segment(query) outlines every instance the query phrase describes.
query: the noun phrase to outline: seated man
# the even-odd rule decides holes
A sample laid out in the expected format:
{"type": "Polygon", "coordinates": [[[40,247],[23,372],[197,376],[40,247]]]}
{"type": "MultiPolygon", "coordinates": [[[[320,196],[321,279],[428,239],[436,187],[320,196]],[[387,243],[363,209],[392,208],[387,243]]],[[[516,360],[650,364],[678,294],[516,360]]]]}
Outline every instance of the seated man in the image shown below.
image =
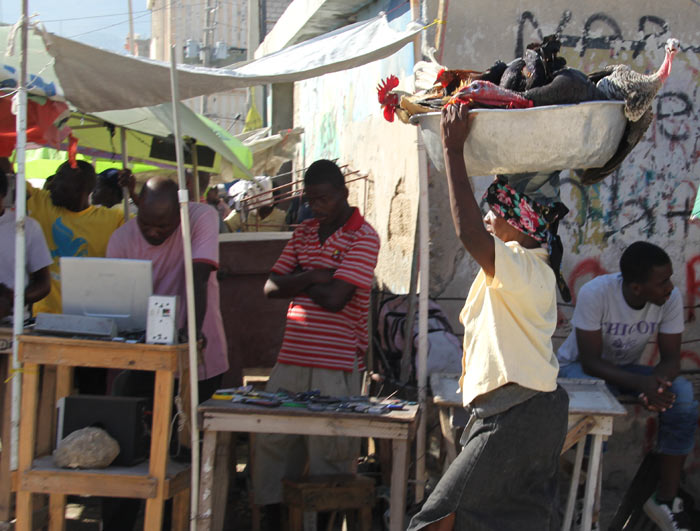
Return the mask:
{"type": "MultiPolygon", "coordinates": [[[[154,177],[145,184],[139,196],[137,216],[113,233],[107,248],[107,257],[152,260],[153,294],[158,295],[179,295],[177,321],[179,329],[185,327],[187,313],[186,300],[185,267],[180,219],[177,183],[166,178],[154,177]]],[[[191,243],[192,251],[197,336],[202,350],[202,359],[199,368],[199,380],[200,400],[206,400],[219,387],[222,374],[228,370],[227,347],[219,301],[219,287],[215,272],[218,265],[218,220],[216,211],[205,204],[189,202],[191,243]]]]}
{"type": "Polygon", "coordinates": [[[585,284],[580,290],[572,321],[574,329],[559,349],[560,376],[570,378],[593,377],[604,379],[614,392],[630,393],[638,396],[645,408],[659,413],[659,429],[657,447],[659,474],[658,490],[644,505],[645,512],[664,530],[691,529],[678,494],[684,460],[693,448],[698,415],[698,403],[694,400],[692,386],[685,378],[679,377],[681,336],[684,328],[682,299],[679,290],[670,282],[673,270],[669,256],[660,247],[642,241],[631,244],[620,258],[620,273],[599,276],[585,284]],[[656,366],[639,365],[645,346],[656,336],[660,359],[656,366]]]}
{"type": "MultiPolygon", "coordinates": [[[[324,395],[339,396],[359,395],[360,389],[360,371],[364,370],[364,356],[368,343],[367,321],[371,286],[379,248],[379,238],[357,209],[347,203],[348,192],[342,172],[336,164],[328,160],[319,160],[310,165],[304,176],[305,195],[315,218],[304,221],[295,231],[273,268],[264,289],[267,297],[292,299],[289,305],[282,347],[266,388],[267,392],[275,392],[282,388],[294,392],[318,390],[324,395]]],[[[293,435],[260,435],[256,439],[254,475],[255,503],[261,505],[275,505],[266,510],[271,529],[278,529],[279,505],[282,500],[282,478],[300,478],[308,460],[310,475],[352,473],[359,453],[359,438],[306,437],[293,435]]]]}
{"type": "MultiPolygon", "coordinates": [[[[4,201],[8,191],[8,180],[4,171],[0,168],[0,250],[0,315],[0,320],[12,316],[14,303],[15,257],[16,220],[14,211],[4,207],[4,201]]],[[[26,244],[25,261],[25,304],[30,304],[42,299],[47,296],[50,290],[50,278],[49,267],[53,261],[40,226],[36,220],[26,216],[25,221],[25,240],[26,244]]]]}

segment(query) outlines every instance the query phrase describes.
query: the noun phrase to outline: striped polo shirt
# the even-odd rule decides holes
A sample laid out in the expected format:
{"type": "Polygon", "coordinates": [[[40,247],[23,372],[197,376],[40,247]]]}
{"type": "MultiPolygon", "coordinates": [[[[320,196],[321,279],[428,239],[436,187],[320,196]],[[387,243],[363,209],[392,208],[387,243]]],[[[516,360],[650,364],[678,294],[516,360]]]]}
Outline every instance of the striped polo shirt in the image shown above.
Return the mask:
{"type": "Polygon", "coordinates": [[[301,293],[290,302],[283,341],[278,359],[278,363],[337,370],[352,371],[357,357],[359,370],[364,370],[364,357],[368,344],[367,322],[370,294],[379,248],[379,236],[355,207],[350,219],[321,245],[318,236],[319,222],[315,219],[305,220],[296,230],[272,269],[272,273],[283,275],[290,274],[298,267],[304,270],[315,269],[335,269],[334,277],[355,285],[356,289],[352,298],[340,312],[331,312],[314,303],[308,295],[301,293]]]}

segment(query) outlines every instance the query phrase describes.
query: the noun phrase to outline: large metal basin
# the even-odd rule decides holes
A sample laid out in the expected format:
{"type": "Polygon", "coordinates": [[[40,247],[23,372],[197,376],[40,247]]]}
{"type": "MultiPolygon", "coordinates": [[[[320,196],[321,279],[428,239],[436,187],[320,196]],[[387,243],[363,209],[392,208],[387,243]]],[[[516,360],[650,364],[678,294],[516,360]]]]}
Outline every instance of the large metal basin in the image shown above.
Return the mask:
{"type": "MultiPolygon", "coordinates": [[[[549,172],[557,170],[594,168],[603,166],[616,151],[626,125],[626,120],[623,113],[624,102],[614,101],[594,101],[583,103],[537,107],[526,109],[476,109],[469,112],[470,130],[463,150],[468,173],[473,176],[531,172],[549,172]]],[[[441,112],[412,115],[411,122],[419,124],[427,153],[438,170],[445,171],[440,126],[441,112]]]]}

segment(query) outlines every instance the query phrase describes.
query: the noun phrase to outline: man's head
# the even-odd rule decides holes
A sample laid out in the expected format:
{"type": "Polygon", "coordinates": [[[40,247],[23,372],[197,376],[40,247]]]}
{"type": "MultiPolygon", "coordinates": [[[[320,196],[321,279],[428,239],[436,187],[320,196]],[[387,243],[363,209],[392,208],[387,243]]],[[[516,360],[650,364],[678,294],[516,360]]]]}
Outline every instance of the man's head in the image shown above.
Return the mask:
{"type": "Polygon", "coordinates": [[[653,244],[641,240],[628,246],[623,253],[620,259],[620,269],[625,286],[639,301],[645,303],[650,302],[659,306],[664,304],[670,296],[673,289],[671,278],[673,270],[670,258],[664,250],[653,244]]]}
{"type": "Polygon", "coordinates": [[[308,167],[304,176],[304,188],[305,200],[311,209],[314,216],[321,225],[335,225],[347,212],[349,206],[347,201],[348,193],[342,172],[333,161],[321,159],[313,163],[308,167]]]}
{"type": "Polygon", "coordinates": [[[51,180],[48,188],[52,202],[55,206],[65,208],[69,210],[77,212],[83,210],[89,206],[88,199],[96,184],[96,176],[94,168],[90,163],[82,160],[78,160],[75,168],[71,167],[70,163],[66,162],[61,165],[51,180]]]}
{"type": "Polygon", "coordinates": [[[210,186],[206,191],[205,195],[205,199],[208,204],[215,206],[219,203],[219,189],[215,186],[210,186]]]}
{"type": "Polygon", "coordinates": [[[118,183],[119,170],[115,168],[111,168],[100,172],[97,176],[97,183],[92,194],[92,204],[105,206],[109,208],[123,200],[123,192],[118,183]]]}
{"type": "Polygon", "coordinates": [[[176,182],[164,177],[153,177],[146,182],[141,191],[139,201],[139,208],[136,221],[145,240],[152,245],[160,245],[178,229],[180,223],[178,193],[178,188],[176,182]]]}

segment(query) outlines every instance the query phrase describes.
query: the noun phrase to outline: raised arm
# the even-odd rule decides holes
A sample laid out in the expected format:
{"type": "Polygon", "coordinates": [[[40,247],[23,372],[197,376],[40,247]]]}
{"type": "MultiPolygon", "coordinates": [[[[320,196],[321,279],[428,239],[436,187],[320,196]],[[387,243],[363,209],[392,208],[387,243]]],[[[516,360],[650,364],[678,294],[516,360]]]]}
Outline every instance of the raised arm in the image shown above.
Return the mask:
{"type": "Polygon", "coordinates": [[[459,104],[449,105],[443,109],[441,122],[444,158],[445,158],[450,205],[454,225],[458,237],[465,248],[489,277],[493,277],[495,272],[495,245],[492,237],[485,228],[480,210],[469,181],[463,153],[464,149],[464,143],[468,133],[468,110],[467,106],[459,104]]]}

